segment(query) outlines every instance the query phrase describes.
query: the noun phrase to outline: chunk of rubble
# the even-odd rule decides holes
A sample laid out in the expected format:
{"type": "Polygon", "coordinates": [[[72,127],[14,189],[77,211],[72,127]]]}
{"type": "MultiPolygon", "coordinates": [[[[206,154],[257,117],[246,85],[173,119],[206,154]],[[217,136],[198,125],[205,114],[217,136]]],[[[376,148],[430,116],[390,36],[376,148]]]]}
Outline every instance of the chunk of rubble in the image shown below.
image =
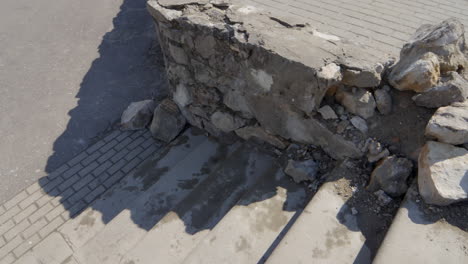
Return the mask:
{"type": "Polygon", "coordinates": [[[291,177],[296,183],[299,183],[305,181],[311,181],[315,180],[317,175],[318,169],[318,165],[315,161],[311,160],[301,161],[289,160],[287,166],[285,170],[285,173],[291,177]]]}
{"type": "Polygon", "coordinates": [[[419,191],[426,203],[443,206],[462,201],[468,200],[468,150],[443,143],[432,141],[428,141],[421,151],[419,156],[418,165],[418,181],[419,191]]]}
{"type": "Polygon", "coordinates": [[[425,134],[428,137],[436,138],[438,141],[455,145],[468,143],[468,101],[463,103],[454,103],[453,105],[439,108],[431,118],[428,123],[426,127],[425,134]]]}
{"type": "Polygon", "coordinates": [[[468,68],[468,61],[466,55],[466,48],[463,24],[456,19],[452,18],[435,25],[424,25],[419,28],[411,38],[409,42],[404,45],[400,53],[400,59],[392,69],[388,78],[391,85],[395,88],[401,90],[412,90],[418,92],[422,92],[436,85],[438,81],[440,74],[444,75],[450,71],[455,71],[468,68]]]}
{"type": "Polygon", "coordinates": [[[329,105],[326,105],[317,110],[320,114],[321,114],[322,118],[327,120],[330,119],[337,119],[338,117],[334,111],[329,105]]]}
{"type": "Polygon", "coordinates": [[[358,116],[355,116],[351,118],[350,121],[353,126],[364,134],[367,134],[368,130],[368,127],[366,121],[362,118],[358,116]]]}
{"type": "Polygon", "coordinates": [[[349,67],[344,69],[343,78],[342,83],[349,86],[353,86],[363,88],[378,87],[381,81],[381,77],[384,67],[382,64],[378,63],[372,66],[362,66],[353,62],[349,67]]]}
{"type": "Polygon", "coordinates": [[[368,140],[366,143],[368,153],[367,155],[368,161],[372,163],[380,160],[389,156],[390,154],[388,150],[382,146],[382,144],[377,141],[373,140],[368,140]]]}
{"type": "Polygon", "coordinates": [[[217,111],[211,115],[211,122],[215,127],[224,132],[228,133],[233,131],[245,125],[245,120],[232,114],[227,112],[217,111]]]}
{"type": "Polygon", "coordinates": [[[370,92],[364,89],[356,88],[348,88],[343,86],[338,89],[335,97],[339,103],[345,107],[348,111],[352,113],[360,116],[366,119],[373,116],[375,111],[376,105],[374,98],[370,92]]]}
{"type": "Polygon", "coordinates": [[[145,128],[149,123],[153,115],[153,112],[155,108],[155,104],[153,100],[145,100],[137,102],[132,102],[122,114],[121,118],[120,127],[123,130],[137,130],[145,128]]]}
{"type": "Polygon", "coordinates": [[[407,180],[411,173],[413,165],[411,161],[407,159],[403,158],[399,158],[395,156],[391,156],[384,159],[377,164],[377,166],[372,173],[370,182],[368,188],[371,191],[377,191],[379,188],[389,195],[393,197],[397,197],[403,195],[406,191],[408,189],[407,180]]]}
{"type": "Polygon", "coordinates": [[[389,196],[382,190],[377,190],[379,191],[374,192],[374,195],[376,195],[378,200],[381,205],[386,205],[392,202],[393,199],[389,196]]]}
{"type": "Polygon", "coordinates": [[[387,90],[383,89],[379,89],[374,92],[374,96],[376,103],[377,108],[380,113],[384,115],[387,115],[391,113],[392,109],[392,98],[390,94],[387,90]]]}
{"type": "Polygon", "coordinates": [[[468,97],[468,82],[464,79],[456,72],[449,72],[448,76],[442,79],[442,80],[438,85],[427,90],[423,93],[417,95],[412,98],[416,105],[425,107],[430,108],[436,108],[449,105],[456,102],[464,102],[468,97]]]}
{"type": "Polygon", "coordinates": [[[159,140],[166,142],[170,142],[182,131],[186,124],[186,120],[180,111],[177,105],[170,99],[165,99],[158,105],[154,111],[153,119],[150,128],[153,137],[159,140]]]}
{"type": "Polygon", "coordinates": [[[268,133],[263,129],[259,126],[249,126],[241,128],[240,128],[234,131],[237,135],[245,140],[248,140],[252,138],[265,142],[274,146],[280,149],[284,149],[288,146],[288,142],[280,138],[275,136],[268,133]]]}

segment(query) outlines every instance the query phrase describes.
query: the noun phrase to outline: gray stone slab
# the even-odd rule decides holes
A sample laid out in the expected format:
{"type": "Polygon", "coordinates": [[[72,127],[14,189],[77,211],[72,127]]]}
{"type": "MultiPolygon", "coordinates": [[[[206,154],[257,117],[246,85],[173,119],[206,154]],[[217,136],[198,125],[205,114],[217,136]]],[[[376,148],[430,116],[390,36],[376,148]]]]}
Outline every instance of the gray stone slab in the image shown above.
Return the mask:
{"type": "Polygon", "coordinates": [[[459,228],[444,221],[428,221],[423,212],[416,201],[416,191],[414,185],[409,190],[379,250],[375,258],[373,263],[377,264],[398,263],[423,263],[427,264],[450,263],[468,263],[468,233],[459,228]]]}
{"type": "MultiPolygon", "coordinates": [[[[163,177],[130,205],[127,210],[123,211],[106,226],[93,238],[80,248],[76,250],[74,256],[80,263],[97,264],[103,264],[107,263],[111,264],[118,263],[121,257],[138,243],[153,226],[182,200],[204,179],[209,175],[209,171],[216,167],[229,153],[238,148],[238,143],[225,148],[212,140],[206,140],[180,162],[175,166],[162,169],[166,170],[163,177]],[[195,180],[193,186],[184,186],[183,182],[195,180]]],[[[152,167],[148,166],[148,173],[153,172],[152,167]]]]}
{"type": "Polygon", "coordinates": [[[154,263],[155,258],[161,263],[180,263],[186,256],[210,231],[235,204],[245,191],[253,187],[259,177],[263,176],[271,167],[274,161],[272,157],[257,151],[250,147],[244,146],[235,153],[221,165],[221,169],[213,173],[190,194],[180,204],[176,209],[166,215],[125,257],[121,259],[120,263],[154,263]]]}
{"type": "Polygon", "coordinates": [[[29,252],[18,260],[16,263],[21,264],[41,264],[45,263],[50,264],[62,264],[66,260],[70,258],[73,252],[67,243],[64,239],[58,232],[54,232],[38,244],[29,252]]]}
{"type": "Polygon", "coordinates": [[[257,263],[272,244],[280,233],[297,211],[302,209],[307,199],[306,193],[303,187],[294,183],[282,171],[282,169],[272,165],[273,172],[268,177],[264,177],[256,186],[253,191],[245,195],[197,246],[187,257],[183,262],[192,264],[197,263],[209,264],[228,263],[257,263]]]}

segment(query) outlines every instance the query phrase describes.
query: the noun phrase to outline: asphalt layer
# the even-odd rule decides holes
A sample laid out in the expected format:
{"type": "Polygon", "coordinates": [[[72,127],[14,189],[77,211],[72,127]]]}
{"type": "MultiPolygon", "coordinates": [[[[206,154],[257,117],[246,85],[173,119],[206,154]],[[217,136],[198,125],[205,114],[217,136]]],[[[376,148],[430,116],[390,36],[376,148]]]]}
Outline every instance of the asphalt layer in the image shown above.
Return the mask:
{"type": "Polygon", "coordinates": [[[122,112],[130,102],[162,96],[165,85],[162,56],[155,38],[154,25],[145,7],[146,0],[91,0],[71,1],[53,0],[41,1],[19,0],[1,0],[0,6],[0,205],[21,190],[67,161],[114,127],[122,112]]]}

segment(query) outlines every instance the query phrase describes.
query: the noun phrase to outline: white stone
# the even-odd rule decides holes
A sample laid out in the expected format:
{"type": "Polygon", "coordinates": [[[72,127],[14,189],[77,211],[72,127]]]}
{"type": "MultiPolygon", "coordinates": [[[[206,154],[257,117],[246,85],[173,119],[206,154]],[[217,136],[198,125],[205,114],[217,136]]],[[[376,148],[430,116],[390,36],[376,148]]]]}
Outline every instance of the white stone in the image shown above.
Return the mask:
{"type": "Polygon", "coordinates": [[[181,83],[177,85],[175,93],[173,95],[173,99],[176,104],[181,108],[185,107],[186,106],[191,103],[191,98],[186,86],[182,83],[181,83]]]}
{"type": "Polygon", "coordinates": [[[419,156],[418,183],[419,187],[419,191],[426,203],[438,205],[447,205],[461,201],[468,200],[468,150],[443,143],[429,141],[422,149],[419,156]]]}
{"type": "Polygon", "coordinates": [[[433,137],[442,142],[451,144],[455,145],[468,143],[468,101],[464,103],[455,103],[450,106],[442,107],[437,110],[433,116],[429,121],[426,127],[425,135],[429,137],[433,137]]]}

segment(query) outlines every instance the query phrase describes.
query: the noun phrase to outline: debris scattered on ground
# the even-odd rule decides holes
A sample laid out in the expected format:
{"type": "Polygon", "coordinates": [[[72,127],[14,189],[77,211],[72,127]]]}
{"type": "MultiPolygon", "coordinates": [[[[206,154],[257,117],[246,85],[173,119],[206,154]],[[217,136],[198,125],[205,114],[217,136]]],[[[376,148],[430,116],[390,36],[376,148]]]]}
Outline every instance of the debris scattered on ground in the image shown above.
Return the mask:
{"type": "Polygon", "coordinates": [[[399,158],[395,156],[391,156],[386,158],[379,162],[374,170],[373,170],[368,188],[371,191],[377,191],[379,188],[389,195],[393,197],[398,197],[404,194],[408,188],[407,180],[410,175],[412,171],[413,165],[411,161],[407,159],[403,158],[399,158]]]}

